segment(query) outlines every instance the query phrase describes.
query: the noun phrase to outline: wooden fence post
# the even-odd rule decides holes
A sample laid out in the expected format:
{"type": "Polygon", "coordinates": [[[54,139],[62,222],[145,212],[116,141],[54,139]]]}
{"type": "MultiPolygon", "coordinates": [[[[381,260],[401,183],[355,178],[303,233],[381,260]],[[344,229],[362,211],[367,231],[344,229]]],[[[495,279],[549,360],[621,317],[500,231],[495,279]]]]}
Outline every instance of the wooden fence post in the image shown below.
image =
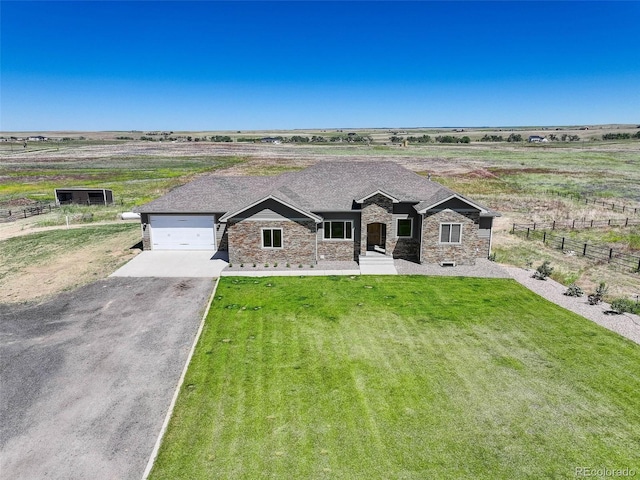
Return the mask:
{"type": "Polygon", "coordinates": [[[613,254],[613,249],[611,248],[609,252],[609,256],[608,261],[610,264],[613,254]]]}
{"type": "Polygon", "coordinates": [[[565,238],[566,237],[562,237],[561,249],[562,251],[564,250],[565,238]]]}
{"type": "Polygon", "coordinates": [[[545,230],[543,233],[543,244],[546,243],[546,236],[547,232],[545,230]]]}
{"type": "Polygon", "coordinates": [[[588,243],[585,243],[583,249],[583,256],[586,256],[587,244],[588,243]]]}

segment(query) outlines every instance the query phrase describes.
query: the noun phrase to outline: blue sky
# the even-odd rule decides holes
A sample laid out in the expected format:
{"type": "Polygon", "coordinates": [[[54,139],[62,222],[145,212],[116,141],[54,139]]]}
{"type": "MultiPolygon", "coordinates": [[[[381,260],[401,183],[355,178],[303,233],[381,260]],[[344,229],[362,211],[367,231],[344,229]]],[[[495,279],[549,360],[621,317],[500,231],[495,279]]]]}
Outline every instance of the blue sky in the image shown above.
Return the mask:
{"type": "Polygon", "coordinates": [[[364,127],[569,125],[640,122],[640,2],[508,2],[429,2],[337,1],[315,2],[121,1],[43,2],[3,0],[0,4],[1,32],[0,130],[229,130],[364,127]]]}

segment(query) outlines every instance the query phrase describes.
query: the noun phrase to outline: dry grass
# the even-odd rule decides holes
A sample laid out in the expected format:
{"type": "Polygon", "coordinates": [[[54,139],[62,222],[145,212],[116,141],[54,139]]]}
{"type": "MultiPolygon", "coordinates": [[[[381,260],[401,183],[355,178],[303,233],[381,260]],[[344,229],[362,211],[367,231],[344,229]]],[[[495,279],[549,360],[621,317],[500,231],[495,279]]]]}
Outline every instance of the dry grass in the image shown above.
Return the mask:
{"type": "MultiPolygon", "coordinates": [[[[394,161],[420,174],[430,173],[434,179],[502,213],[496,224],[494,247],[503,261],[523,266],[528,258],[539,259],[550,258],[556,267],[559,280],[576,278],[588,288],[603,279],[612,285],[611,291],[630,295],[640,292],[638,275],[622,273],[605,266],[588,265],[585,261],[546,249],[538,242],[525,242],[506,234],[514,223],[623,218],[627,215],[563,197],[554,197],[543,193],[546,188],[589,193],[632,206],[640,206],[640,142],[587,142],[540,145],[473,142],[468,145],[414,145],[407,147],[382,145],[396,129],[353,129],[359,133],[373,136],[375,144],[370,146],[341,144],[315,145],[190,142],[115,141],[116,135],[138,138],[146,132],[55,132],[49,136],[85,136],[90,141],[28,146],[27,151],[11,152],[8,145],[0,145],[0,199],[51,198],[54,186],[88,183],[114,189],[117,198],[126,200],[123,209],[148,201],[202,173],[214,171],[220,175],[270,175],[302,168],[322,161],[394,161]]],[[[576,134],[583,138],[598,137],[607,132],[636,132],[636,125],[590,126],[589,130],[559,127],[563,130],[532,128],[513,129],[525,137],[530,134],[576,134]]],[[[467,129],[463,132],[454,132],[450,129],[414,129],[398,131],[399,135],[468,135],[473,139],[488,134],[499,134],[506,138],[512,129],[467,129]]],[[[176,135],[201,135],[228,134],[234,138],[245,136],[258,137],[272,135],[329,135],[338,133],[330,130],[301,130],[286,132],[175,132],[176,135]]],[[[58,218],[44,219],[52,224],[63,222],[62,216],[58,218]]]]}

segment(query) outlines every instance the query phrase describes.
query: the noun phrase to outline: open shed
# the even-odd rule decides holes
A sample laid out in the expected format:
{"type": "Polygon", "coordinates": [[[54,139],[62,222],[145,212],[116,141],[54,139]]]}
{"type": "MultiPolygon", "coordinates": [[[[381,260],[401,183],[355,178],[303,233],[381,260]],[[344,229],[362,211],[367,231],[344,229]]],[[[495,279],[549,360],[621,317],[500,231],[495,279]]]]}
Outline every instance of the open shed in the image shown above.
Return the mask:
{"type": "Polygon", "coordinates": [[[56,204],[60,205],[71,204],[94,205],[107,205],[113,203],[113,194],[112,190],[95,188],[57,188],[55,191],[56,204]]]}

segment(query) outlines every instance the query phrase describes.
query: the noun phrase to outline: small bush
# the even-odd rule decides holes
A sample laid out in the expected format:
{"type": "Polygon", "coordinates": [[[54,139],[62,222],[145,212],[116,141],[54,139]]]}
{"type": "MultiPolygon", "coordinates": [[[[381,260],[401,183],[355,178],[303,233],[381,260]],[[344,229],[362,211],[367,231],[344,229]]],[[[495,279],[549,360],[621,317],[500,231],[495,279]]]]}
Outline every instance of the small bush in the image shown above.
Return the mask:
{"type": "Polygon", "coordinates": [[[564,294],[564,295],[574,297],[582,297],[584,294],[584,292],[581,287],[580,287],[574,283],[572,283],[572,284],[568,286],[567,290],[564,294]]]}
{"type": "Polygon", "coordinates": [[[604,297],[608,291],[608,287],[605,282],[600,282],[599,286],[596,289],[594,293],[588,296],[588,300],[589,304],[593,305],[597,305],[601,303],[604,297]]]}
{"type": "Polygon", "coordinates": [[[553,267],[550,266],[550,262],[546,260],[539,266],[538,266],[532,277],[539,280],[546,280],[553,271],[553,267]]]}
{"type": "Polygon", "coordinates": [[[611,303],[611,310],[619,314],[626,313],[640,313],[640,305],[632,300],[625,298],[615,298],[611,303]]]}
{"type": "Polygon", "coordinates": [[[492,253],[488,256],[488,260],[492,262],[495,262],[496,260],[496,253],[494,252],[492,253]]]}

